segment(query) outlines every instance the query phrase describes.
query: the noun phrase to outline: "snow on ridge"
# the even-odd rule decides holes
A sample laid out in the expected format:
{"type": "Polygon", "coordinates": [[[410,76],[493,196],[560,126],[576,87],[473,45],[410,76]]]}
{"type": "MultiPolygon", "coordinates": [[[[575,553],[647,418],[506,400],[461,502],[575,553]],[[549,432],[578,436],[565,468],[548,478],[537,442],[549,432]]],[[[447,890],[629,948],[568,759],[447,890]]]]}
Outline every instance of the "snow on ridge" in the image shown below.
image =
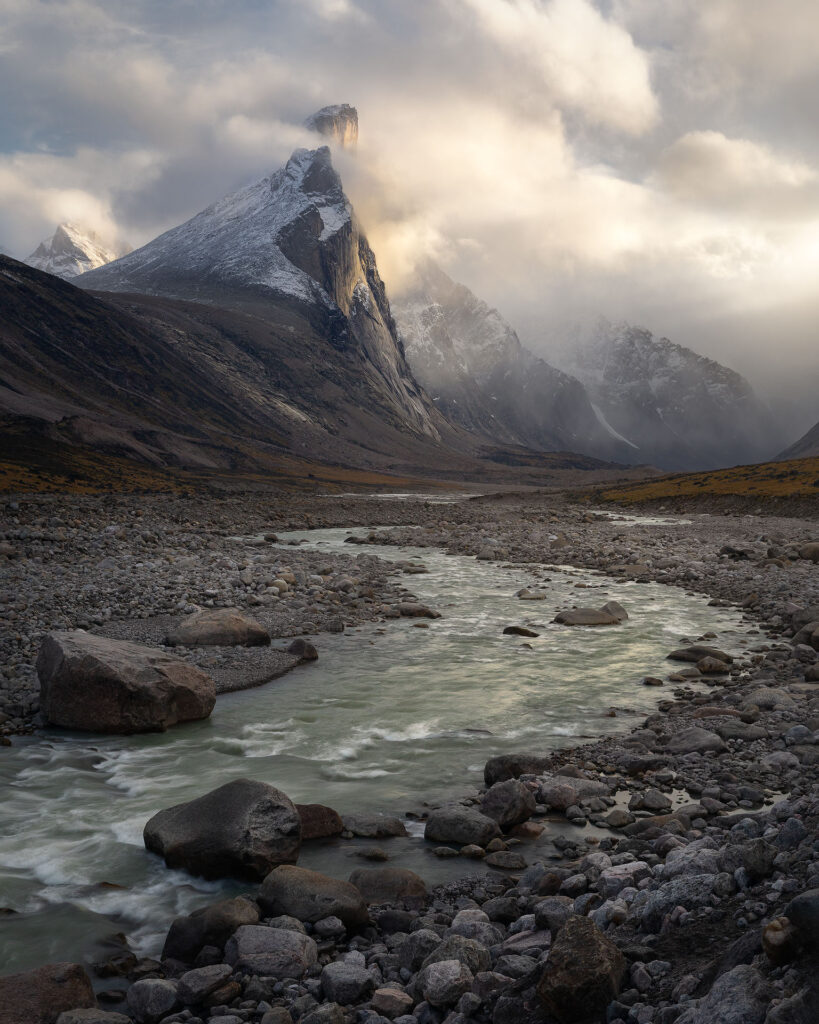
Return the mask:
{"type": "Polygon", "coordinates": [[[99,242],[93,232],[84,231],[70,222],[60,223],[51,238],[44,240],[24,262],[36,269],[67,279],[74,278],[87,271],[106,265],[127,251],[127,247],[109,247],[99,242]]]}
{"type": "Polygon", "coordinates": [[[592,402],[591,406],[600,424],[608,433],[612,437],[625,443],[634,449],[639,451],[639,445],[634,443],[614,429],[605,417],[602,411],[598,405],[592,402]]]}

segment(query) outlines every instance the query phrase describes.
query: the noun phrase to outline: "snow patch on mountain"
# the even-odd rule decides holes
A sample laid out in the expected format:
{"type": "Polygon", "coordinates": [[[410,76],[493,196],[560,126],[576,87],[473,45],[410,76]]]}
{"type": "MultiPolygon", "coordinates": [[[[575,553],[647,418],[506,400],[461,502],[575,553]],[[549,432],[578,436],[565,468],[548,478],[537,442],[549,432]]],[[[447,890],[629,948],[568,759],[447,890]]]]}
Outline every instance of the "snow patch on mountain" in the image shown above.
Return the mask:
{"type": "Polygon", "coordinates": [[[599,422],[608,433],[612,437],[623,442],[638,451],[640,447],[629,440],[613,428],[606,419],[602,411],[599,406],[592,402],[591,406],[599,422]]]}
{"type": "Polygon", "coordinates": [[[102,244],[96,237],[94,232],[83,230],[78,226],[68,222],[64,222],[59,225],[50,239],[44,240],[24,262],[36,269],[67,279],[74,278],[85,272],[104,265],[127,253],[129,249],[128,245],[110,246],[102,244]]]}

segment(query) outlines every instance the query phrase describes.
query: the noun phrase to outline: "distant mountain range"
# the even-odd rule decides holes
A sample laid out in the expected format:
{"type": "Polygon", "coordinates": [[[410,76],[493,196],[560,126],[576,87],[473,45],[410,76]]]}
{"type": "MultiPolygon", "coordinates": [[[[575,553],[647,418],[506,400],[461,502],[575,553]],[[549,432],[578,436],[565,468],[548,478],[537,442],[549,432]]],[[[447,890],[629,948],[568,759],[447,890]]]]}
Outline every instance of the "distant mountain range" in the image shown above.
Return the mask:
{"type": "Polygon", "coordinates": [[[781,460],[814,457],[819,457],[819,421],[810,430],[797,441],[778,455],[777,458],[781,460]]]}
{"type": "MultiPolygon", "coordinates": [[[[63,225],[27,262],[96,294],[97,300],[25,273],[14,261],[4,261],[0,275],[5,321],[0,327],[0,414],[29,416],[39,429],[165,464],[225,466],[254,463],[260,451],[301,451],[358,466],[434,468],[499,447],[511,451],[500,459],[527,461],[515,452],[574,452],[597,459],[674,469],[707,468],[770,457],[777,446],[771,416],[744,379],[726,367],[640,328],[602,323],[594,338],[552,356],[560,369],[529,351],[501,315],[430,261],[420,267],[409,289],[391,306],[373,254],[325,146],[296,150],[283,168],[217,202],[139,249],[116,258],[75,226],[63,225]]],[[[354,147],[359,130],[356,109],[344,104],[318,111],[307,123],[336,147],[354,147]]]]}

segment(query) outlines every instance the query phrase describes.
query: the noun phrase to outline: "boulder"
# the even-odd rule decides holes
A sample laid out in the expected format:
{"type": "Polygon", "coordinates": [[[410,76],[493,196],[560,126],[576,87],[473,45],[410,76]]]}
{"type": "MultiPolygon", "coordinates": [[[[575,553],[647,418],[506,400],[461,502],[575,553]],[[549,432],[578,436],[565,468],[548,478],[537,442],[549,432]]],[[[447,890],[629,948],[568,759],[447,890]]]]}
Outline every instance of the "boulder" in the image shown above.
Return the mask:
{"type": "Polygon", "coordinates": [[[216,608],[197,611],[183,619],[179,624],[168,632],[165,643],[170,646],[262,646],[269,645],[271,641],[269,633],[251,616],[235,608],[216,608]]]}
{"type": "Polygon", "coordinates": [[[814,541],[804,545],[799,550],[800,558],[816,563],[819,563],[819,542],[814,541]]]}
{"type": "Polygon", "coordinates": [[[422,617],[436,619],[441,617],[440,613],[430,609],[423,604],[410,602],[401,602],[398,606],[399,614],[403,617],[417,618],[422,617]]]}
{"type": "Polygon", "coordinates": [[[487,761],[484,768],[484,781],[488,788],[496,783],[511,779],[515,779],[524,774],[538,775],[545,771],[551,762],[551,756],[526,753],[508,754],[495,756],[487,761]]]}
{"type": "Polygon", "coordinates": [[[545,779],[540,788],[538,796],[539,801],[555,810],[564,812],[569,808],[577,805],[586,800],[609,795],[610,790],[607,784],[595,780],[583,779],[577,779],[566,776],[555,776],[545,779]]]}
{"type": "Polygon", "coordinates": [[[749,964],[740,964],[717,978],[707,996],[696,1006],[685,1010],[677,1019],[677,1024],[761,1024],[766,1019],[771,993],[759,972],[749,964]]]}
{"type": "Polygon", "coordinates": [[[174,1011],[179,1004],[176,982],[158,978],[146,978],[136,981],[128,990],[126,1002],[129,1013],[140,1024],[155,1024],[174,1011]]]}
{"type": "Polygon", "coordinates": [[[319,804],[296,804],[295,806],[301,822],[301,842],[322,838],[337,836],[345,829],[342,819],[338,813],[330,807],[319,804]]]}
{"type": "Polygon", "coordinates": [[[421,964],[422,970],[431,964],[454,959],[465,965],[474,974],[491,969],[491,955],[484,945],[477,940],[457,934],[450,935],[438,944],[424,959],[421,964]]]}
{"type": "Polygon", "coordinates": [[[326,965],[321,972],[321,987],[325,999],[346,1006],[362,1002],[370,996],[375,987],[373,975],[364,966],[357,963],[341,961],[335,961],[326,965]]]}
{"type": "Polygon", "coordinates": [[[418,978],[417,984],[424,998],[430,1005],[438,1007],[451,1006],[470,990],[473,982],[473,975],[469,968],[457,960],[446,960],[434,963],[423,969],[418,978]]]}
{"type": "Polygon", "coordinates": [[[628,613],[617,601],[610,601],[600,609],[586,608],[576,608],[559,612],[554,618],[553,622],[571,626],[599,626],[619,624],[628,619],[628,613]]]}
{"type": "Polygon", "coordinates": [[[495,820],[502,830],[506,830],[529,819],[535,812],[536,804],[534,794],[528,786],[514,779],[510,779],[492,785],[483,796],[481,802],[481,812],[486,816],[495,820]]]}
{"type": "Polygon", "coordinates": [[[164,857],[169,867],[180,868],[209,879],[232,877],[261,880],[277,865],[296,862],[300,848],[301,824],[296,808],[284,793],[264,783],[246,779],[236,779],[197,799],[162,810],[152,817],[145,826],[143,838],[147,849],[164,857]]]}
{"type": "Polygon", "coordinates": [[[810,948],[819,948],[819,889],[811,889],[803,892],[792,899],[785,910],[785,915],[797,930],[801,943],[810,948]]]}
{"type": "Polygon", "coordinates": [[[378,813],[353,813],[342,816],[344,829],[359,837],[374,838],[404,837],[408,835],[407,831],[403,823],[398,818],[378,813]]]}
{"type": "Polygon", "coordinates": [[[127,641],[99,637],[82,630],[51,632],[42,642],[36,664],[40,685],[40,707],[47,723],[65,728],[110,734],[129,734],[164,730],[178,723],[207,718],[215,705],[215,683],[204,671],[162,651],[127,641]]]}
{"type": "Polygon", "coordinates": [[[426,885],[421,877],[409,869],[393,867],[379,867],[377,868],[359,868],[352,872],[349,879],[350,883],[358,889],[368,905],[387,904],[399,905],[412,909],[420,909],[425,904],[427,896],[426,885]]]}
{"type": "Polygon", "coordinates": [[[726,663],[730,665],[733,661],[733,657],[725,652],[713,647],[702,645],[691,645],[691,646],[673,651],[667,656],[667,660],[673,660],[693,663],[695,664],[704,658],[710,657],[726,663]]]}
{"type": "Polygon", "coordinates": [[[204,946],[211,946],[222,950],[227,940],[241,925],[258,923],[260,914],[257,905],[243,896],[219,901],[185,916],[177,917],[171,924],[162,952],[162,959],[170,958],[191,964],[204,946]]]}
{"type": "Polygon", "coordinates": [[[537,986],[537,995],[549,1013],[561,1024],[570,1024],[603,1018],[607,1007],[619,993],[627,964],[622,953],[596,926],[588,917],[573,916],[569,918],[558,933],[537,986]]]}
{"type": "Polygon", "coordinates": [[[242,925],[228,941],[225,948],[225,960],[236,969],[257,975],[279,979],[288,978],[301,978],[318,959],[316,941],[301,932],[255,925],[242,925]]]}
{"type": "Polygon", "coordinates": [[[439,934],[427,928],[421,928],[408,934],[398,948],[399,966],[413,974],[418,971],[429,955],[441,945],[441,938],[439,934]]]}
{"type": "Polygon", "coordinates": [[[386,986],[376,990],[370,1000],[373,1010],[381,1016],[391,1020],[403,1016],[411,1014],[413,1003],[413,999],[409,994],[398,988],[390,986],[386,986]]]}
{"type": "Polygon", "coordinates": [[[351,883],[329,877],[318,872],[294,866],[287,865],[276,868],[265,878],[258,896],[259,904],[265,912],[271,915],[283,914],[293,916],[299,920],[313,923],[331,916],[339,918],[349,930],[366,926],[370,922],[366,903],[360,891],[351,883]]]}
{"type": "Polygon", "coordinates": [[[533,638],[538,637],[540,634],[533,630],[527,627],[516,625],[511,625],[503,628],[503,635],[512,635],[533,638]]]}
{"type": "Polygon", "coordinates": [[[425,839],[437,842],[451,842],[463,845],[475,844],[482,847],[487,845],[492,839],[500,835],[500,830],[496,822],[472,807],[459,804],[451,804],[433,810],[428,817],[425,829],[425,839]]]}
{"type": "Polygon", "coordinates": [[[194,1005],[200,1002],[211,993],[226,983],[232,974],[232,967],[227,964],[216,964],[199,968],[186,972],[179,978],[177,991],[179,999],[184,1005],[194,1005]]]}
{"type": "Polygon", "coordinates": [[[0,1024],[54,1024],[62,1012],[82,1008],[95,1008],[96,1001],[89,976],[80,964],[68,963],[48,964],[35,970],[0,977],[0,1024]]]}
{"type": "Polygon", "coordinates": [[[724,741],[716,734],[698,727],[690,727],[672,736],[665,745],[664,750],[668,752],[677,754],[714,752],[721,753],[728,749],[724,741]]]}
{"type": "Polygon", "coordinates": [[[299,658],[302,662],[318,661],[318,651],[314,644],[300,637],[292,641],[287,648],[287,652],[295,657],[299,658]]]}

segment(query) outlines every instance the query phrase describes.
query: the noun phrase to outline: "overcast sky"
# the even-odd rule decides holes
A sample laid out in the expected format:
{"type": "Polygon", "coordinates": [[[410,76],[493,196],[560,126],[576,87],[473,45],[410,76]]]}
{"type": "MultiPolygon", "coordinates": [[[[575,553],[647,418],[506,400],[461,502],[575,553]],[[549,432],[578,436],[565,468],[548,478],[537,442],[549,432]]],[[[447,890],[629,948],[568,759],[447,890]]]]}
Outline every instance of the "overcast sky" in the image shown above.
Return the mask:
{"type": "Polygon", "coordinates": [[[220,196],[276,168],[296,146],[312,144],[300,122],[324,103],[351,102],[360,110],[361,138],[356,160],[340,159],[343,179],[368,232],[390,291],[398,293],[419,253],[435,254],[449,272],[500,309],[533,347],[545,352],[575,324],[604,316],[638,323],[747,372],[763,390],[787,385],[796,397],[819,392],[819,3],[802,0],[0,0],[0,249],[22,258],[64,218],[140,245],[220,196]]]}

